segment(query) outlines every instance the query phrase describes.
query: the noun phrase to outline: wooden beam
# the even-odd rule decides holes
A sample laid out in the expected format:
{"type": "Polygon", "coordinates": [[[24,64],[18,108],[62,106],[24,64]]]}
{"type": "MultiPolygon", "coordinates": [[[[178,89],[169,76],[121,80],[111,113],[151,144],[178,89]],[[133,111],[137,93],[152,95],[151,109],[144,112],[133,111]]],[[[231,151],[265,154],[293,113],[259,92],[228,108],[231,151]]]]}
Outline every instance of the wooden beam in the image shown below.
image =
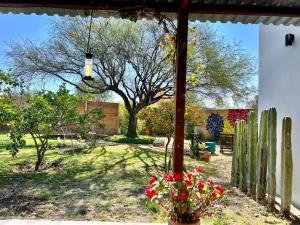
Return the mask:
{"type": "MultiPolygon", "coordinates": [[[[149,11],[170,12],[177,13],[180,6],[179,1],[163,1],[123,0],[76,0],[72,1],[68,0],[38,0],[40,1],[32,0],[4,0],[0,2],[0,7],[19,7],[24,8],[28,7],[57,8],[70,9],[85,10],[92,9],[117,11],[135,9],[144,9],[145,11],[149,11]]],[[[300,17],[300,4],[296,3],[289,5],[283,3],[279,6],[270,4],[268,5],[261,3],[257,0],[257,4],[241,4],[237,1],[234,3],[222,3],[214,2],[206,3],[202,1],[194,3],[190,3],[190,14],[216,14],[235,15],[272,16],[295,17],[300,17]]]]}
{"type": "Polygon", "coordinates": [[[183,169],[184,143],[184,131],[185,126],[184,122],[185,106],[185,100],[186,78],[187,52],[187,47],[188,25],[188,12],[189,0],[181,0],[181,6],[179,9],[177,20],[177,27],[176,50],[176,79],[175,102],[175,124],[174,141],[173,164],[173,173],[182,173],[183,169]]]}

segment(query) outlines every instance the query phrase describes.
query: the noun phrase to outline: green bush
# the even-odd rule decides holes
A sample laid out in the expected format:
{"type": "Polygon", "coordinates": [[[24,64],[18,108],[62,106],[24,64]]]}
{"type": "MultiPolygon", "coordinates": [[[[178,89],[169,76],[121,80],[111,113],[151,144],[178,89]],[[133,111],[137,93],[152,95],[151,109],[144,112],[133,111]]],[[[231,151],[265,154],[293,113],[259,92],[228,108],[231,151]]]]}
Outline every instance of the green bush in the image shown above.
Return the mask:
{"type": "Polygon", "coordinates": [[[154,137],[146,136],[141,135],[135,138],[124,136],[126,135],[114,135],[112,136],[107,137],[103,140],[107,141],[119,143],[137,144],[151,144],[153,143],[155,139],[154,137]]]}
{"type": "Polygon", "coordinates": [[[126,134],[128,127],[129,116],[127,111],[124,105],[125,104],[120,104],[119,107],[120,105],[119,111],[120,115],[119,113],[119,120],[121,131],[122,134],[126,134]]]}

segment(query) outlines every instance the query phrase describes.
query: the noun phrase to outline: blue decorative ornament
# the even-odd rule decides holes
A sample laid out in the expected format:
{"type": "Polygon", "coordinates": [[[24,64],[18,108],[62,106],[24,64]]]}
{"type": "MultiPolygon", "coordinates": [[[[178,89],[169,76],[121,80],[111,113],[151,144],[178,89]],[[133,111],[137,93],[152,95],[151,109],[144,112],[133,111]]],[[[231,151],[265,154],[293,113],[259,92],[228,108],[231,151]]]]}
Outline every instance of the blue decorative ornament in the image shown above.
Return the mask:
{"type": "Polygon", "coordinates": [[[208,132],[212,134],[216,139],[219,138],[220,135],[223,130],[224,126],[224,121],[222,116],[217,113],[212,113],[208,116],[207,121],[206,128],[208,132]]]}

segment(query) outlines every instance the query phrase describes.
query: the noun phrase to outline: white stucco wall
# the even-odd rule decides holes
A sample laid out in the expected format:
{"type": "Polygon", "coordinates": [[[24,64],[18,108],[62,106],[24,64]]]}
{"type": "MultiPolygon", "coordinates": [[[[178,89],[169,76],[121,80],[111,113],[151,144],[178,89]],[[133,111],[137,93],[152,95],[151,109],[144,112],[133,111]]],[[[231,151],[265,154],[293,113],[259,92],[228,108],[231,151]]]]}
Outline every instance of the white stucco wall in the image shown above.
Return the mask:
{"type": "Polygon", "coordinates": [[[267,109],[271,107],[276,107],[278,115],[277,142],[277,194],[280,195],[280,166],[281,136],[282,118],[288,116],[292,118],[292,147],[294,168],[293,185],[293,193],[292,200],[294,205],[300,210],[300,27],[286,26],[260,25],[260,33],[259,37],[260,41],[259,54],[259,114],[263,109],[267,109]],[[295,35],[295,41],[292,46],[286,47],[285,44],[285,36],[287,33],[291,33],[295,35]]]}

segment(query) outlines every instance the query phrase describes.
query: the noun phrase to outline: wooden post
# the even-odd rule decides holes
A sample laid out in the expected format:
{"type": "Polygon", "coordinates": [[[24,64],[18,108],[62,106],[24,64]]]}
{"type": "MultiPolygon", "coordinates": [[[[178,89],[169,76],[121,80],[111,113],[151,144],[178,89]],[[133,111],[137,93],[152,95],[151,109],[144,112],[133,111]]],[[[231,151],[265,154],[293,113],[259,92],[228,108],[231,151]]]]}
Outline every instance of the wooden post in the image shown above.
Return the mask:
{"type": "Polygon", "coordinates": [[[241,126],[242,134],[241,132],[242,144],[241,148],[242,166],[242,189],[240,189],[244,192],[247,192],[247,175],[248,171],[247,162],[247,157],[246,140],[246,136],[247,138],[246,131],[246,123],[243,119],[241,122],[241,126]]]}
{"type": "Polygon", "coordinates": [[[246,121],[242,120],[238,122],[238,144],[237,142],[238,150],[238,174],[238,186],[244,193],[247,189],[247,182],[246,177],[247,177],[246,150],[246,138],[245,122],[246,121]]]}
{"type": "Polygon", "coordinates": [[[247,136],[248,134],[247,141],[248,161],[248,189],[250,195],[254,198],[255,198],[256,192],[256,168],[257,162],[256,164],[257,150],[257,141],[258,137],[257,124],[257,117],[255,112],[249,112],[248,115],[248,131],[247,136]]]}
{"type": "Polygon", "coordinates": [[[238,131],[237,138],[237,187],[241,188],[241,175],[242,177],[241,170],[242,167],[241,162],[242,164],[241,159],[241,121],[238,121],[237,126],[237,133],[238,131]]]}
{"type": "Polygon", "coordinates": [[[276,130],[277,128],[277,113],[275,108],[271,108],[268,113],[268,171],[267,184],[268,202],[271,207],[275,207],[276,184],[276,160],[277,150],[276,152],[277,136],[276,130]]]}
{"type": "Polygon", "coordinates": [[[263,110],[265,111],[262,111],[260,122],[259,137],[257,156],[257,174],[256,193],[256,197],[258,201],[263,201],[265,200],[266,190],[266,183],[267,163],[267,153],[268,149],[267,142],[267,128],[268,110],[263,110]]]}
{"type": "Polygon", "coordinates": [[[176,50],[176,78],[175,101],[175,122],[174,143],[173,166],[173,173],[182,173],[183,169],[184,142],[184,125],[185,103],[186,74],[187,56],[187,49],[188,27],[188,12],[189,0],[182,0],[180,6],[177,19],[177,27],[176,50]]]}
{"type": "Polygon", "coordinates": [[[237,187],[237,177],[238,159],[238,125],[239,121],[235,122],[234,131],[234,135],[233,150],[232,165],[231,178],[231,182],[232,186],[237,187]]]}
{"type": "Polygon", "coordinates": [[[292,191],[293,165],[292,155],[291,144],[291,135],[292,123],[291,118],[287,117],[286,116],[283,120],[282,127],[282,139],[281,160],[281,209],[283,213],[287,216],[289,216],[290,212],[291,205],[292,191]]]}

